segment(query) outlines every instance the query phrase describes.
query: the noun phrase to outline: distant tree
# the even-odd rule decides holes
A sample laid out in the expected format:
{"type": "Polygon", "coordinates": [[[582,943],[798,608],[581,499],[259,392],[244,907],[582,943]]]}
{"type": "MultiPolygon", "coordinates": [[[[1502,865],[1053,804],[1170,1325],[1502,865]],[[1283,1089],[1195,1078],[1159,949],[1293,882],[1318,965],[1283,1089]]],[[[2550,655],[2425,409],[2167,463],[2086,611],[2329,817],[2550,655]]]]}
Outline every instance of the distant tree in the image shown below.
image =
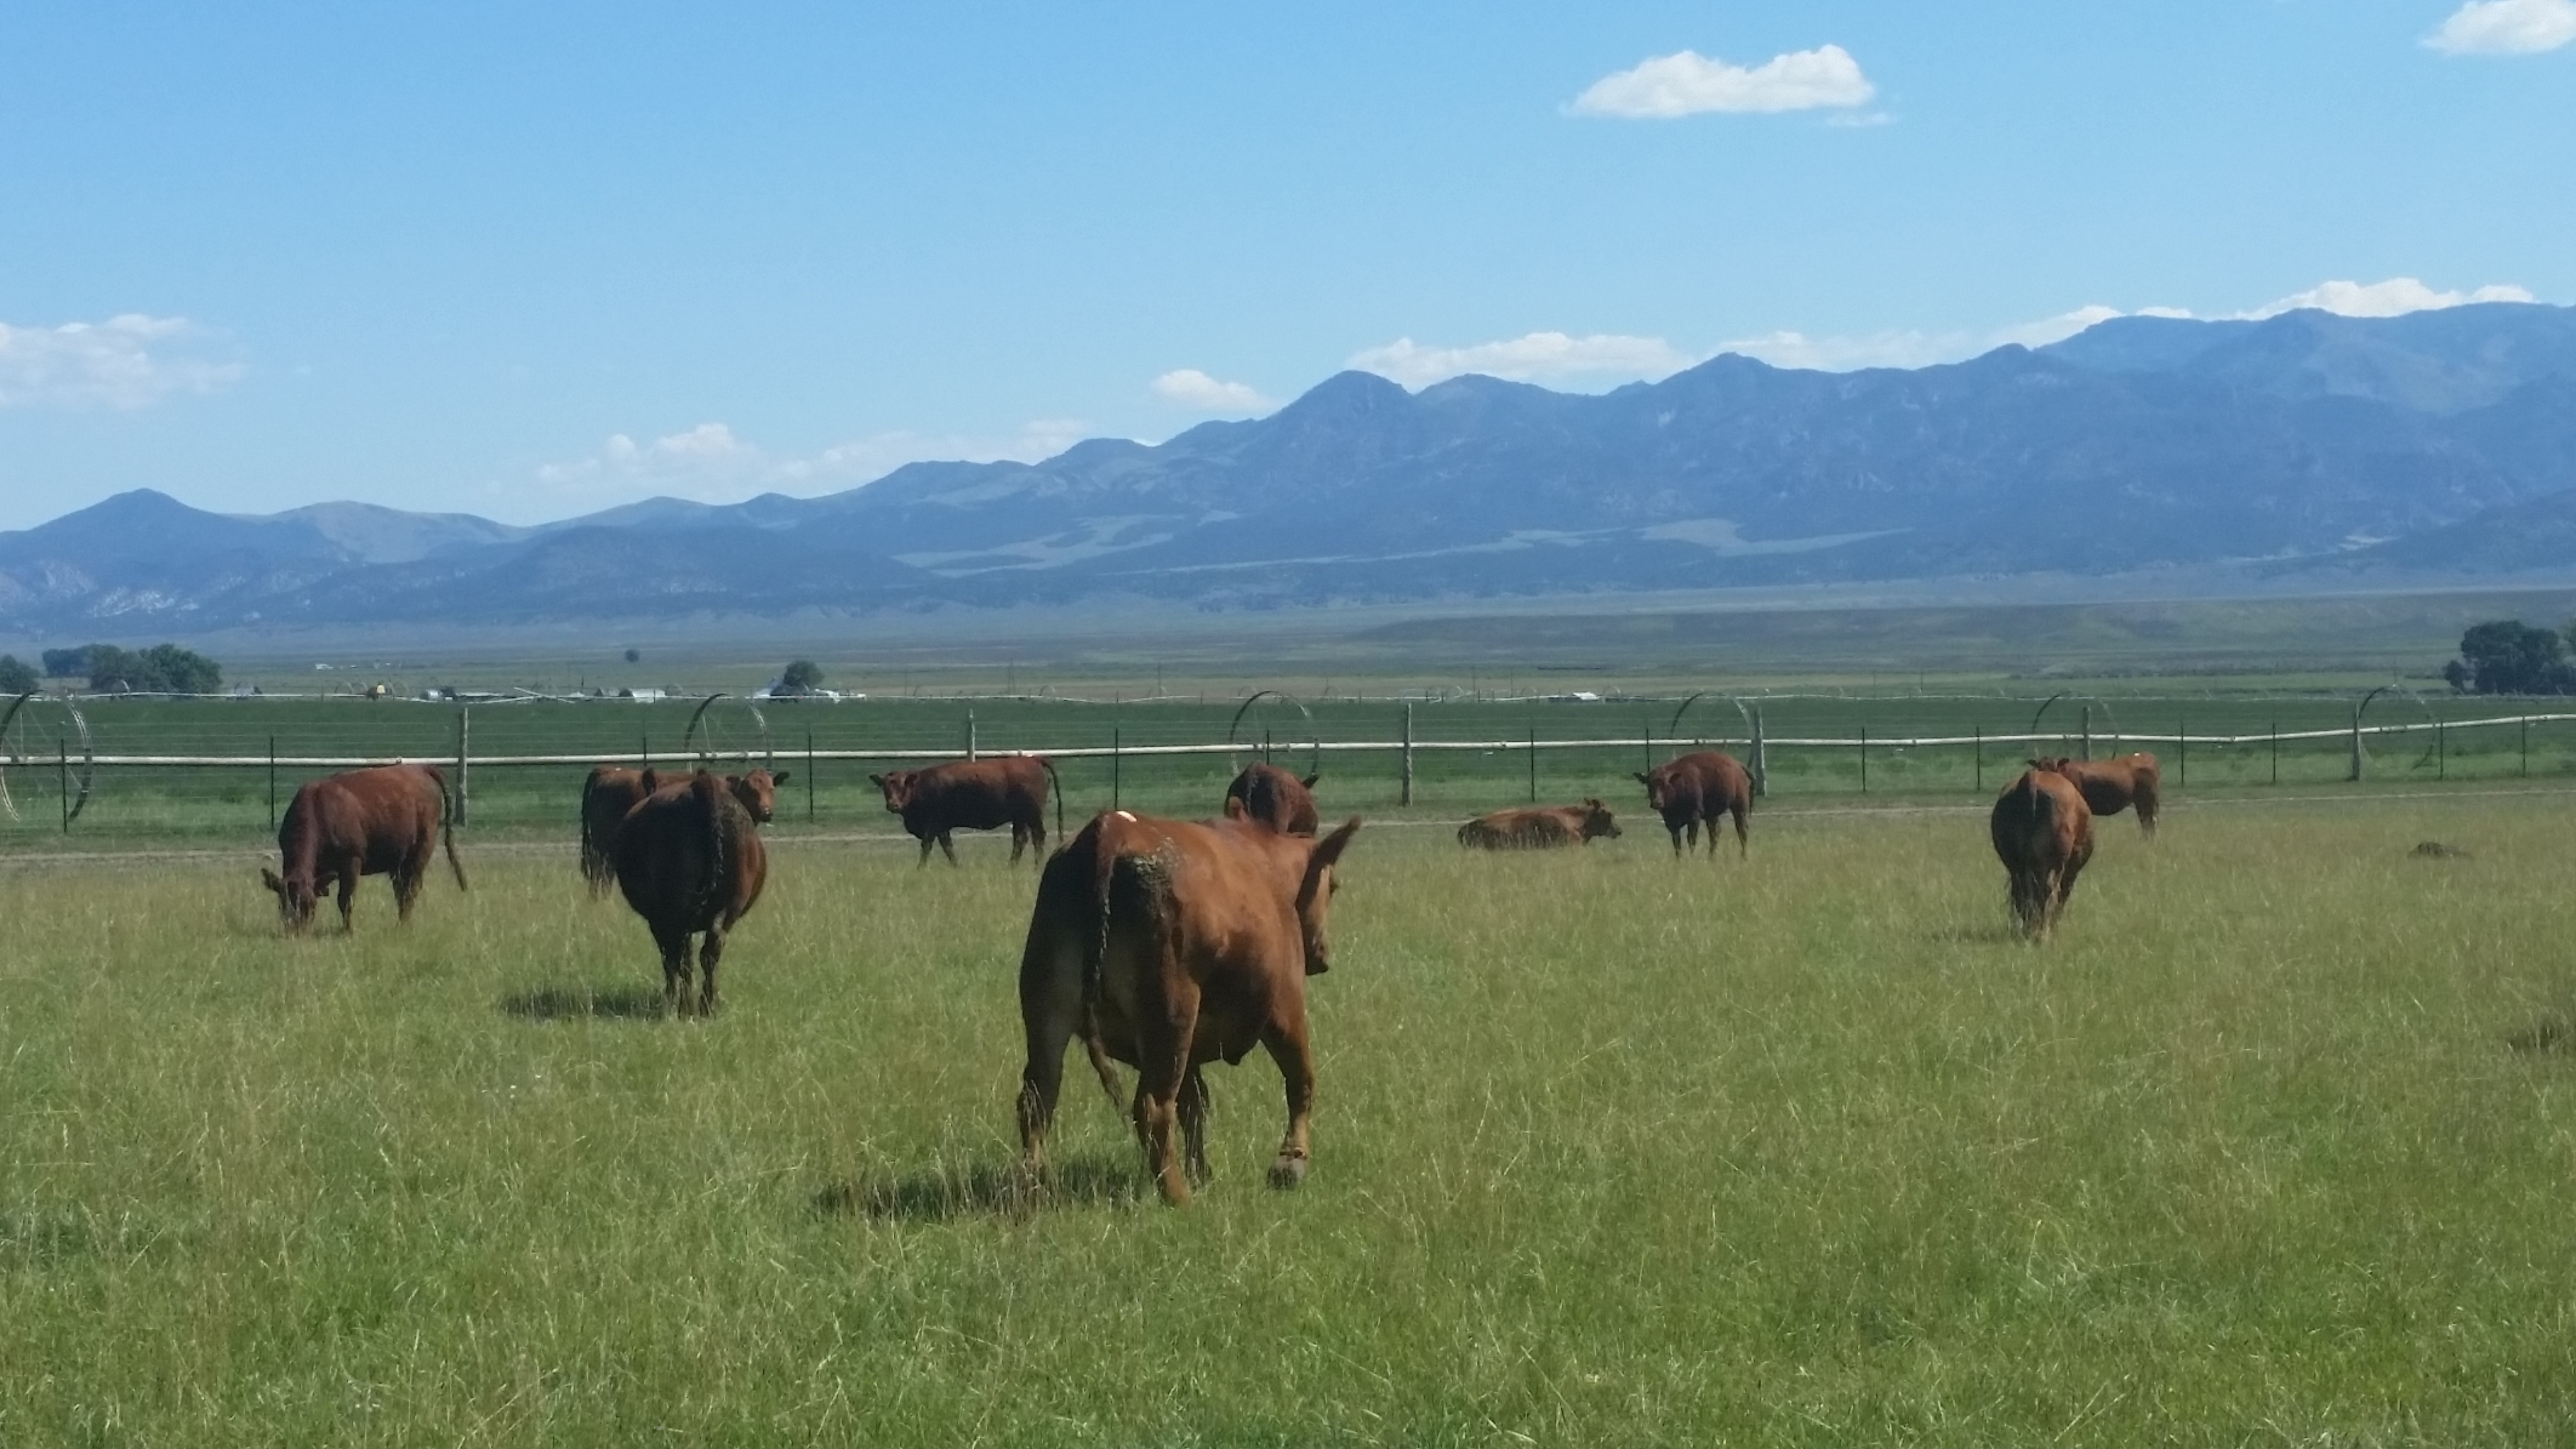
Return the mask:
{"type": "Polygon", "coordinates": [[[0,655],[0,695],[15,697],[36,689],[40,686],[41,680],[35,669],[13,655],[0,655]]]}
{"type": "Polygon", "coordinates": [[[779,688],[782,693],[801,694],[813,692],[821,686],[825,675],[818,664],[808,659],[799,659],[790,662],[782,672],[779,688]]]}
{"type": "Polygon", "coordinates": [[[624,651],[624,660],[630,664],[640,662],[641,654],[638,648],[629,648],[624,651]]]}
{"type": "Polygon", "coordinates": [[[127,651],[114,645],[94,644],[86,648],[90,690],[101,693],[125,691],[139,692],[214,693],[221,688],[221,668],[215,661],[174,644],[165,643],[140,651],[127,651]]]}
{"type": "Polygon", "coordinates": [[[61,678],[82,677],[88,673],[88,648],[80,647],[65,649],[50,649],[42,651],[41,657],[45,676],[61,678]]]}
{"type": "Polygon", "coordinates": [[[2444,667],[2443,675],[2456,691],[2486,694],[2523,694],[2564,693],[2576,687],[2576,670],[2567,662],[2565,641],[2553,630],[2525,625],[2517,619],[2476,624],[2462,636],[2459,657],[2444,667]]]}

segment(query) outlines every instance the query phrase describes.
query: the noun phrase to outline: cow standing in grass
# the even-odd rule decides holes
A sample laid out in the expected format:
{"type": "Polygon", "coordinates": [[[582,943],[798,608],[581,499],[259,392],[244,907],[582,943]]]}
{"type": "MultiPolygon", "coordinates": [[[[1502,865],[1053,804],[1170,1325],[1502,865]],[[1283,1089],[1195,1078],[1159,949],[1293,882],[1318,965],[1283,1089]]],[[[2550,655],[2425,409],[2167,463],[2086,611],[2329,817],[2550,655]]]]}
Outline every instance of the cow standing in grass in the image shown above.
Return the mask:
{"type": "MultiPolygon", "coordinates": [[[[956,865],[951,833],[956,829],[1011,829],[1011,864],[1019,863],[1024,849],[1033,846],[1039,863],[1044,864],[1047,835],[1045,813],[1054,774],[1052,765],[1040,756],[1010,756],[983,760],[950,762],[918,770],[898,770],[868,777],[882,792],[886,809],[902,818],[905,830],[920,842],[919,864],[925,867],[934,843],[956,865]]],[[[1061,792],[1057,792],[1057,831],[1062,832],[1061,792]]]]}
{"type": "Polygon", "coordinates": [[[772,819],[775,790],[789,775],[756,769],[735,777],[701,771],[667,781],[649,768],[642,775],[647,794],[620,823],[612,848],[616,882],[630,906],[644,918],[662,955],[666,1001],[676,1015],[711,1015],[718,1007],[718,972],[727,933],[754,907],[765,885],[767,855],[757,826],[772,819]],[[700,934],[697,994],[691,998],[691,936],[700,934]]]}
{"type": "Polygon", "coordinates": [[[2021,931],[2032,941],[2046,941],[2093,850],[2092,813],[2077,785],[2055,771],[2034,766],[2000,792],[1990,815],[1990,834],[1994,849],[2007,870],[2011,908],[2021,931]]]}
{"type": "Polygon", "coordinates": [[[1298,777],[1293,772],[1265,763],[1248,765],[1230,784],[1225,796],[1230,814],[1233,802],[1240,802],[1246,817],[1263,822],[1282,833],[1312,837],[1318,832],[1320,820],[1318,808],[1311,791],[1321,774],[1298,777]]]}
{"type": "Polygon", "coordinates": [[[354,893],[361,875],[389,874],[400,920],[407,921],[441,841],[460,890],[467,884],[449,832],[453,806],[438,766],[403,764],[345,772],[301,785],[287,807],[278,834],[283,874],[262,867],[262,883],[276,895],[282,921],[291,933],[308,928],[322,892],[335,886],[344,931],[351,930],[354,893]]]}
{"type": "Polygon", "coordinates": [[[1080,1035],[1114,1100],[1117,1086],[1104,1056],[1127,1062],[1140,1070],[1131,1112],[1149,1167],[1168,1203],[1186,1203],[1208,1174],[1204,1150],[1207,1092],[1201,1068],[1212,1059],[1236,1064],[1257,1044],[1267,1049],[1283,1074],[1289,1126],[1268,1176],[1275,1187],[1294,1187],[1304,1179],[1311,1153],[1309,1130],[1315,1076],[1305,1006],[1306,978],[1329,967],[1326,927],[1335,865],[1362,824],[1356,816],[1321,840],[1284,834],[1242,817],[1239,806],[1226,821],[1200,823],[1144,818],[1122,811],[1100,814],[1045,866],[1024,949],[1019,985],[1028,1053],[1017,1108],[1027,1172],[1043,1175],[1045,1138],[1059,1098],[1066,1045],[1080,1035]]]}
{"type": "Polygon", "coordinates": [[[1648,803],[1665,822],[1677,856],[1684,854],[1686,833],[1689,845],[1696,848],[1703,823],[1707,830],[1709,855],[1713,861],[1718,851],[1718,821],[1731,815],[1741,858],[1748,853],[1748,818],[1753,791],[1750,776],[1739,762],[1722,752],[1704,751],[1686,754],[1635,778],[1646,787],[1648,803]]]}
{"type": "Polygon", "coordinates": [[[1587,799],[1578,805],[1516,809],[1493,812],[1463,824],[1456,835],[1462,845],[1487,849],[1544,849],[1588,844],[1594,839],[1622,835],[1611,811],[1599,799],[1587,799]]]}
{"type": "Polygon", "coordinates": [[[2102,761],[2084,761],[2062,757],[2030,761],[2031,765],[2062,775],[2077,786],[2093,816],[2109,816],[2135,806],[2143,837],[2155,838],[2160,800],[2160,766],[2152,753],[2137,752],[2102,761]]]}
{"type": "Polygon", "coordinates": [[[613,848],[617,830],[627,813],[651,792],[643,785],[646,771],[603,765],[594,767],[586,778],[581,799],[581,869],[593,897],[603,897],[615,887],[613,848]]]}

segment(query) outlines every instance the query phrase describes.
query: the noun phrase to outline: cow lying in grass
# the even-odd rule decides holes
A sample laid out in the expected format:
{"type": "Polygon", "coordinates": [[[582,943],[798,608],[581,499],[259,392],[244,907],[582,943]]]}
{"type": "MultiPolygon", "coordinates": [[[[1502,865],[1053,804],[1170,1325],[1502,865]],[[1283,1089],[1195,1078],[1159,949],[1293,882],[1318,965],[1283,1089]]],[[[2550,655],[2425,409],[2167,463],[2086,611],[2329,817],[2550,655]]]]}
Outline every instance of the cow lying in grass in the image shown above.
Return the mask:
{"type": "Polygon", "coordinates": [[[335,885],[344,931],[353,930],[352,909],[356,885],[362,875],[389,874],[400,920],[407,921],[441,841],[460,890],[467,886],[449,828],[453,810],[441,770],[429,764],[402,764],[346,772],[301,785],[290,802],[278,829],[282,874],[262,867],[261,881],[276,896],[283,924],[292,933],[309,927],[321,894],[335,885]]]}
{"type": "Polygon", "coordinates": [[[1457,833],[1460,844],[1487,849],[1542,849],[1588,844],[1594,839],[1622,835],[1611,811],[1597,798],[1589,798],[1578,805],[1516,809],[1494,812],[1462,824],[1457,833]]]}
{"type": "Polygon", "coordinates": [[[1017,1108],[1026,1171],[1034,1178],[1044,1173],[1044,1140],[1060,1096],[1065,1046],[1080,1035],[1113,1101],[1118,1093],[1108,1057],[1140,1070],[1130,1112],[1149,1167],[1168,1203],[1186,1203],[1208,1174],[1204,1150],[1207,1092],[1201,1069],[1209,1061],[1239,1062],[1256,1044],[1266,1049],[1282,1071],[1289,1125],[1269,1175],[1274,1187],[1296,1187],[1308,1170],[1314,1071],[1305,1006],[1305,980],[1330,966],[1326,929],[1335,866],[1362,823],[1356,816],[1320,840],[1289,835],[1243,818],[1239,807],[1226,821],[1193,823],[1109,812],[1096,817],[1045,866],[1024,949],[1020,985],[1027,1054],[1017,1108]],[[1174,1150],[1177,1125],[1187,1160],[1174,1150]]]}

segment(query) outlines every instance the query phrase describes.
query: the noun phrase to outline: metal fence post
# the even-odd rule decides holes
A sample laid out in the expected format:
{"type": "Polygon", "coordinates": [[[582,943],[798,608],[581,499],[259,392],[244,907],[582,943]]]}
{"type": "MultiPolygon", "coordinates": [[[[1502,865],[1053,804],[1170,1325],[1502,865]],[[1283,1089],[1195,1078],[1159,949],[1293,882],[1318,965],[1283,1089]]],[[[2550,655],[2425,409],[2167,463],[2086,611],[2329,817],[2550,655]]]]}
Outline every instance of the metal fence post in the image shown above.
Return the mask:
{"type": "Polygon", "coordinates": [[[970,708],[966,713],[966,758],[970,763],[978,759],[978,746],[977,725],[974,713],[970,708]]]}
{"type": "Polygon", "coordinates": [[[809,727],[806,733],[806,787],[809,825],[815,820],[816,812],[815,752],[813,734],[809,727]]]}
{"type": "Polygon", "coordinates": [[[2359,782],[2364,778],[2365,762],[2361,731],[2362,705],[2356,705],[2353,710],[2350,737],[2350,758],[2348,776],[2348,781],[2359,782]]]}
{"type": "Polygon", "coordinates": [[[267,792],[270,830],[274,831],[277,823],[276,788],[276,748],[275,737],[271,734],[268,743],[267,792]]]}
{"type": "Polygon", "coordinates": [[[2279,781],[2278,732],[2277,720],[2270,724],[2270,784],[2277,786],[2279,781]]]}
{"type": "Polygon", "coordinates": [[[2520,777],[2528,778],[2528,756],[2529,717],[2526,715],[2519,720],[2520,748],[2520,777]]]}
{"type": "Polygon", "coordinates": [[[1534,722],[1529,728],[1529,748],[1528,765],[1529,797],[1530,803],[1535,804],[1537,797],[1537,768],[1538,756],[1534,722]]]}
{"type": "Polygon", "coordinates": [[[1974,751],[1975,787],[1978,792],[1982,793],[1982,733],[1981,724],[1972,726],[1973,747],[1974,751]]]}
{"type": "Polygon", "coordinates": [[[1409,806],[1414,802],[1413,711],[1412,705],[1409,701],[1404,705],[1400,753],[1400,805],[1409,806]]]}
{"type": "Polygon", "coordinates": [[[61,832],[68,835],[71,809],[71,794],[68,781],[67,741],[58,739],[58,790],[61,803],[62,819],[61,832]]]}
{"type": "Polygon", "coordinates": [[[455,824],[462,826],[468,822],[470,806],[470,707],[460,706],[458,717],[457,744],[458,784],[455,801],[455,824]]]}
{"type": "Polygon", "coordinates": [[[2447,780],[2447,770],[2446,724],[2436,715],[2436,726],[2437,780],[2447,780]]]}
{"type": "Polygon", "coordinates": [[[1859,731],[1860,792],[1866,795],[1868,787],[1869,733],[1865,723],[1859,731]]]}
{"type": "Polygon", "coordinates": [[[2188,751],[2187,718],[2178,717],[2177,730],[2178,776],[2178,784],[2187,786],[2188,778],[2188,751]]]}
{"type": "Polygon", "coordinates": [[[2091,713],[2089,704],[2082,706],[2082,730],[2080,759],[2089,760],[2092,744],[2091,713]]]}
{"type": "Polygon", "coordinates": [[[1752,779],[1756,798],[1767,798],[1767,740],[1763,718],[1759,708],[1750,709],[1752,768],[1752,779]]]}
{"type": "Polygon", "coordinates": [[[1112,809],[1120,808],[1123,770],[1122,729],[1114,725],[1111,752],[1112,774],[1112,809]]]}

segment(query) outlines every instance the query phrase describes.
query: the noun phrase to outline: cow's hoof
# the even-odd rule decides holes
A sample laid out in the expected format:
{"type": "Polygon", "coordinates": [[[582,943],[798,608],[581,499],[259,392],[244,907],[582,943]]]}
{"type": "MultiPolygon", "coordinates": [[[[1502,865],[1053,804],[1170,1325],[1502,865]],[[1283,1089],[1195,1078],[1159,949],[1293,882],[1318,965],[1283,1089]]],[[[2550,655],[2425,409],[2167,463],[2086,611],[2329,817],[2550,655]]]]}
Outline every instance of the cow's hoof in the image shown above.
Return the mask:
{"type": "Polygon", "coordinates": [[[1287,1190],[1296,1188],[1301,1185],[1307,1173],[1308,1161],[1302,1157],[1282,1157],[1274,1163],[1269,1173],[1269,1184],[1276,1189],[1287,1190]]]}

